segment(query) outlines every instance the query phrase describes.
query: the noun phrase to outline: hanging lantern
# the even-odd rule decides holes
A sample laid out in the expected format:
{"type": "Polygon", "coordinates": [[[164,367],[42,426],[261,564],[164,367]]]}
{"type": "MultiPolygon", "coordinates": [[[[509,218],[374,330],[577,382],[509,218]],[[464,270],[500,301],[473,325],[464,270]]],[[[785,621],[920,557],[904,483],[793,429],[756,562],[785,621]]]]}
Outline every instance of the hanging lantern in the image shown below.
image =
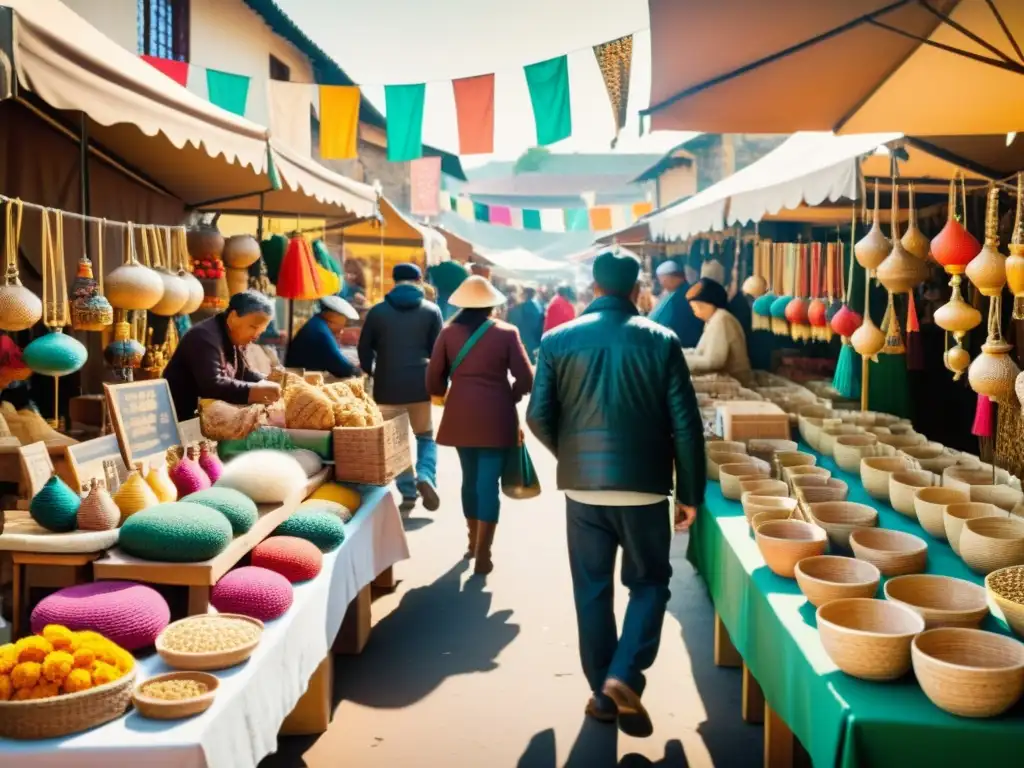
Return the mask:
{"type": "Polygon", "coordinates": [[[1024,173],[1017,173],[1017,190],[1015,220],[1014,228],[1009,247],[1010,254],[1005,263],[1005,268],[1008,286],[1014,297],[1013,313],[1012,317],[1016,320],[1024,319],[1024,221],[1021,216],[1024,211],[1024,173]]]}
{"type": "Polygon", "coordinates": [[[997,402],[1006,400],[1014,391],[1015,382],[1021,372],[1009,354],[1014,348],[999,336],[987,340],[981,348],[981,352],[970,365],[968,372],[968,380],[971,388],[980,395],[984,395],[997,402]]]}
{"type": "Polygon", "coordinates": [[[228,238],[224,244],[221,259],[229,269],[239,269],[246,270],[262,257],[259,244],[255,238],[250,235],[237,235],[228,238]]]}
{"type": "Polygon", "coordinates": [[[876,179],[874,189],[874,207],[872,227],[866,235],[854,245],[854,252],[857,262],[870,274],[878,267],[890,252],[890,243],[881,230],[879,207],[879,185],[876,179]]]}
{"type": "Polygon", "coordinates": [[[106,295],[111,305],[116,309],[129,310],[148,310],[157,304],[163,296],[164,290],[163,280],[153,271],[139,262],[136,255],[135,246],[134,225],[129,222],[126,231],[124,251],[124,263],[111,272],[105,279],[106,295]]]}
{"type": "MultiPolygon", "coordinates": [[[[940,232],[931,242],[931,255],[951,275],[962,274],[970,262],[979,252],[981,248],[977,241],[956,218],[955,212],[956,206],[955,179],[950,182],[948,201],[948,220],[940,232]]],[[[963,195],[964,211],[966,215],[965,189],[963,195]]]]}
{"type": "Polygon", "coordinates": [[[71,289],[71,325],[74,330],[85,331],[102,331],[113,322],[113,310],[108,300],[100,293],[97,281],[93,275],[91,260],[83,256],[78,265],[78,271],[71,289]]]}
{"type": "Polygon", "coordinates": [[[1007,281],[1005,264],[1006,259],[998,250],[998,206],[999,188],[994,184],[989,187],[985,225],[985,242],[977,256],[969,262],[965,269],[966,276],[984,296],[993,297],[1000,294],[1007,281]]]}
{"type": "Polygon", "coordinates": [[[901,240],[903,247],[908,253],[922,261],[928,262],[930,255],[930,241],[919,228],[915,200],[915,196],[913,184],[909,184],[909,216],[908,227],[901,240]]]}
{"type": "Polygon", "coordinates": [[[6,270],[0,290],[0,329],[12,332],[25,330],[33,326],[41,318],[43,308],[41,299],[21,284],[17,263],[20,240],[23,209],[23,204],[19,199],[7,203],[5,214],[5,260],[6,270]]]}
{"type": "MultiPolygon", "coordinates": [[[[768,283],[766,277],[768,270],[765,264],[765,255],[771,253],[763,248],[758,236],[757,224],[755,222],[755,240],[753,246],[753,273],[743,282],[742,289],[744,294],[756,299],[764,295],[768,290],[768,283]]],[[[737,255],[739,252],[739,245],[737,245],[737,255]]]]}
{"type": "Polygon", "coordinates": [[[188,289],[188,298],[184,305],[178,313],[186,317],[199,310],[205,297],[205,292],[202,284],[196,276],[190,271],[189,256],[187,246],[187,236],[184,228],[177,228],[171,232],[171,268],[177,270],[177,274],[188,289]]]}
{"type": "Polygon", "coordinates": [[[140,367],[145,350],[142,344],[132,337],[130,324],[125,320],[122,312],[121,319],[114,325],[114,338],[104,351],[104,358],[107,364],[113,371],[116,378],[120,381],[128,382],[133,380],[133,370],[140,367]]]}
{"type": "Polygon", "coordinates": [[[886,335],[874,323],[869,316],[865,315],[863,322],[850,336],[850,342],[854,349],[859,354],[876,362],[878,353],[882,351],[886,343],[886,335]]]}
{"type": "Polygon", "coordinates": [[[899,209],[898,205],[899,189],[894,179],[892,193],[891,220],[892,246],[890,252],[877,267],[876,274],[878,281],[892,294],[909,292],[927,277],[927,267],[925,262],[908,253],[901,242],[899,228],[899,209]]]}

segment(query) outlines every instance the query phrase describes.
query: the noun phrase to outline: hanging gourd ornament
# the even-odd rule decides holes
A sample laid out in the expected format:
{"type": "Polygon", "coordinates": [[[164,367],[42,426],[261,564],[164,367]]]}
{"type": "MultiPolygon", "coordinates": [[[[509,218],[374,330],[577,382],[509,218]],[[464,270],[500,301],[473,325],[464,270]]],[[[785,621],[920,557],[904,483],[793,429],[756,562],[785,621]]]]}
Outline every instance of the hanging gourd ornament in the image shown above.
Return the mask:
{"type": "MultiPolygon", "coordinates": [[[[931,252],[934,259],[951,275],[961,275],[973,258],[977,256],[982,247],[978,242],[956,218],[956,200],[955,189],[956,179],[950,182],[948,198],[948,219],[942,230],[931,240],[931,252]]],[[[965,190],[963,196],[965,215],[966,213],[965,190]]]]}
{"type": "Polygon", "coordinates": [[[176,266],[178,275],[188,288],[189,297],[185,304],[179,312],[183,315],[190,315],[199,310],[205,297],[205,291],[203,285],[191,271],[190,258],[187,247],[187,236],[184,228],[179,228],[172,231],[171,252],[172,265],[176,266]]]}
{"type": "MultiPolygon", "coordinates": [[[[741,291],[755,300],[764,295],[768,290],[768,283],[766,277],[768,270],[765,264],[764,256],[767,252],[761,246],[758,233],[757,223],[755,223],[754,243],[752,248],[753,262],[753,273],[744,280],[741,291]]],[[[741,253],[740,245],[737,239],[737,259],[741,253]]]]}
{"type": "Polygon", "coordinates": [[[5,212],[5,273],[0,290],[0,330],[13,332],[25,330],[33,326],[42,316],[42,300],[21,284],[17,263],[20,240],[23,206],[20,200],[8,201],[5,212]]]}
{"type": "Polygon", "coordinates": [[[891,222],[892,244],[890,252],[877,267],[876,274],[878,281],[892,294],[908,293],[928,276],[925,262],[909,254],[901,243],[899,228],[899,186],[894,182],[892,192],[891,222]]]}
{"type": "Polygon", "coordinates": [[[83,253],[78,265],[78,272],[72,285],[70,297],[71,325],[74,330],[85,331],[102,331],[113,323],[113,308],[103,294],[100,281],[103,269],[104,220],[97,222],[97,262],[98,278],[94,276],[93,266],[87,254],[83,253]]]}
{"type": "Polygon", "coordinates": [[[1016,320],[1024,319],[1024,221],[1022,215],[1024,211],[1024,173],[1017,173],[1017,190],[1015,220],[1014,228],[1009,247],[1010,254],[1005,263],[1005,268],[1008,286],[1014,297],[1013,312],[1012,317],[1016,320]]]}
{"type": "Polygon", "coordinates": [[[126,229],[124,252],[124,263],[112,271],[105,279],[105,288],[107,297],[113,308],[125,310],[148,310],[155,306],[163,296],[164,284],[159,275],[139,262],[136,256],[134,226],[130,221],[126,229]]]}
{"type": "Polygon", "coordinates": [[[759,246],[764,267],[764,275],[766,279],[767,291],[755,299],[752,305],[752,330],[770,330],[771,324],[771,307],[777,295],[774,289],[779,280],[779,271],[774,262],[778,261],[775,252],[779,247],[769,241],[761,241],[759,246]]]}
{"type": "Polygon", "coordinates": [[[156,228],[149,228],[143,232],[143,243],[144,259],[149,267],[150,265],[163,283],[163,292],[159,301],[147,311],[157,316],[170,317],[179,313],[190,299],[189,287],[177,273],[169,268],[168,248],[166,248],[164,237],[156,228]]]}
{"type": "Polygon", "coordinates": [[[998,250],[998,206],[999,188],[993,184],[989,188],[985,227],[985,240],[980,252],[966,267],[965,272],[968,278],[983,295],[991,297],[1001,294],[1007,280],[1005,264],[1006,258],[998,250]]]}
{"type": "Polygon", "coordinates": [[[886,336],[874,323],[869,315],[865,314],[863,322],[853,333],[850,337],[850,342],[857,353],[877,363],[877,354],[884,348],[886,341],[886,336]]]}
{"type": "Polygon", "coordinates": [[[794,297],[786,306],[784,314],[786,320],[790,326],[790,336],[795,341],[807,341],[810,337],[810,328],[808,316],[808,302],[806,298],[806,245],[800,243],[797,247],[797,268],[794,297]]]}
{"type": "Polygon", "coordinates": [[[890,243],[881,230],[879,207],[879,185],[876,179],[874,189],[874,206],[872,226],[867,234],[854,245],[854,251],[857,262],[871,275],[888,255],[890,251],[890,243]]]}
{"type": "Polygon", "coordinates": [[[913,184],[909,184],[909,216],[908,227],[901,239],[902,246],[908,253],[924,262],[929,261],[930,251],[930,241],[919,228],[913,184]]]}

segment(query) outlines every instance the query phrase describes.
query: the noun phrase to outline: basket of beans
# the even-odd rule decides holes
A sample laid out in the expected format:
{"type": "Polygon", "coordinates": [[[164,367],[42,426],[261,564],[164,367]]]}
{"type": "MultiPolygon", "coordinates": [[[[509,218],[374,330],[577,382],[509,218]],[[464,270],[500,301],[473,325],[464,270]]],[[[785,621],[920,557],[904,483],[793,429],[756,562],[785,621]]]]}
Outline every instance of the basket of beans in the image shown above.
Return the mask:
{"type": "Polygon", "coordinates": [[[985,583],[991,601],[1001,612],[1010,628],[1019,636],[1024,638],[1024,565],[1015,565],[996,570],[986,576],[985,583]]]}
{"type": "Polygon", "coordinates": [[[242,615],[225,613],[193,616],[171,623],[157,638],[155,646],[162,659],[173,669],[209,671],[223,669],[239,664],[247,660],[260,642],[264,626],[261,621],[242,615]]]}
{"type": "Polygon", "coordinates": [[[213,675],[203,672],[188,671],[168,673],[147,680],[136,686],[132,695],[132,701],[137,711],[144,717],[152,719],[169,720],[186,718],[202,713],[211,706],[219,684],[218,679],[213,675]]]}

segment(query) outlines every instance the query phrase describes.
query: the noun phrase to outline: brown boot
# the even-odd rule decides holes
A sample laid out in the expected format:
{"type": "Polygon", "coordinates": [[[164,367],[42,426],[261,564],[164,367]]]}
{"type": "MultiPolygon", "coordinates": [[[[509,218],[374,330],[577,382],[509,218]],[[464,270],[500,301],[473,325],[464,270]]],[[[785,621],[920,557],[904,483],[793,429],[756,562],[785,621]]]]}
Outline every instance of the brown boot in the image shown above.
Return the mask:
{"type": "Polygon", "coordinates": [[[496,528],[496,523],[477,521],[477,534],[474,553],[475,557],[475,573],[485,575],[493,571],[493,563],[491,557],[491,550],[496,528]]]}
{"type": "Polygon", "coordinates": [[[478,520],[471,518],[467,518],[468,540],[468,548],[463,559],[472,559],[474,555],[476,544],[478,524],[478,520]]]}

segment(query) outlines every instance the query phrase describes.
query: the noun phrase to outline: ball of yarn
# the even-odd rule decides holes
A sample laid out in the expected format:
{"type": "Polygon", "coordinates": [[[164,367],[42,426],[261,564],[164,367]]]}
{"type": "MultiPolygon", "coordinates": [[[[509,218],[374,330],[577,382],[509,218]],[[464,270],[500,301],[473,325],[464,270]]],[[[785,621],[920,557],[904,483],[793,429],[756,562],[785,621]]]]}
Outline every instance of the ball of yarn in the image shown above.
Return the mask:
{"type": "Polygon", "coordinates": [[[300,463],[308,478],[319,472],[323,467],[323,461],[319,455],[312,451],[307,449],[295,449],[289,454],[300,463]]]}
{"type": "Polygon", "coordinates": [[[170,470],[169,475],[177,490],[179,499],[196,492],[210,488],[212,483],[197,461],[186,457],[181,460],[170,470]]]}
{"type": "Polygon", "coordinates": [[[243,494],[232,489],[216,487],[193,493],[181,499],[182,502],[199,505],[216,511],[222,514],[229,522],[235,535],[239,535],[248,532],[258,519],[257,504],[243,494]]]}
{"type": "Polygon", "coordinates": [[[293,600],[293,591],[291,583],[283,575],[267,569],[253,566],[247,566],[233,570],[227,574],[212,588],[210,599],[212,605],[221,613],[234,613],[265,621],[276,619],[283,615],[291,605],[293,600]]]}
{"type": "Polygon", "coordinates": [[[323,552],[331,552],[342,544],[345,536],[343,523],[337,516],[329,512],[315,511],[311,512],[297,511],[274,530],[274,535],[285,536],[291,536],[308,540],[314,544],[323,552]]]}
{"type": "Polygon", "coordinates": [[[297,460],[287,453],[273,450],[258,450],[242,454],[228,462],[215,486],[236,489],[258,503],[279,503],[300,492],[305,486],[308,479],[304,470],[297,460]]]}
{"type": "Polygon", "coordinates": [[[30,501],[29,510],[31,517],[42,527],[54,532],[67,532],[75,530],[77,526],[77,515],[82,498],[57,476],[53,475],[30,501]]]}
{"type": "Polygon", "coordinates": [[[38,635],[47,624],[62,625],[73,631],[91,630],[97,632],[128,651],[152,646],[156,638],[170,622],[170,610],[162,596],[151,587],[126,581],[100,581],[65,588],[41,600],[31,613],[31,630],[38,635]]]}
{"type": "Polygon", "coordinates": [[[88,354],[86,347],[76,339],[58,331],[39,337],[27,345],[23,353],[23,358],[26,365],[36,373],[59,377],[76,372],[85,364],[88,354]]]}
{"type": "Polygon", "coordinates": [[[314,543],[300,538],[285,536],[272,536],[255,547],[251,555],[252,566],[262,567],[280,574],[293,583],[310,580],[319,574],[322,566],[322,554],[314,543]]]}
{"type": "Polygon", "coordinates": [[[167,562],[198,562],[212,558],[224,550],[233,538],[232,527],[227,518],[195,504],[182,502],[174,502],[155,506],[137,513],[126,520],[121,528],[119,542],[121,549],[128,554],[142,559],[167,562]]]}
{"type": "Polygon", "coordinates": [[[349,508],[342,504],[332,501],[321,499],[308,499],[299,505],[298,511],[303,512],[319,512],[331,514],[336,516],[344,523],[348,523],[353,516],[353,512],[349,508]]]}
{"type": "Polygon", "coordinates": [[[361,504],[361,497],[358,491],[348,486],[339,483],[329,482],[322,485],[313,492],[309,498],[336,502],[353,511],[357,510],[361,504]]]}

